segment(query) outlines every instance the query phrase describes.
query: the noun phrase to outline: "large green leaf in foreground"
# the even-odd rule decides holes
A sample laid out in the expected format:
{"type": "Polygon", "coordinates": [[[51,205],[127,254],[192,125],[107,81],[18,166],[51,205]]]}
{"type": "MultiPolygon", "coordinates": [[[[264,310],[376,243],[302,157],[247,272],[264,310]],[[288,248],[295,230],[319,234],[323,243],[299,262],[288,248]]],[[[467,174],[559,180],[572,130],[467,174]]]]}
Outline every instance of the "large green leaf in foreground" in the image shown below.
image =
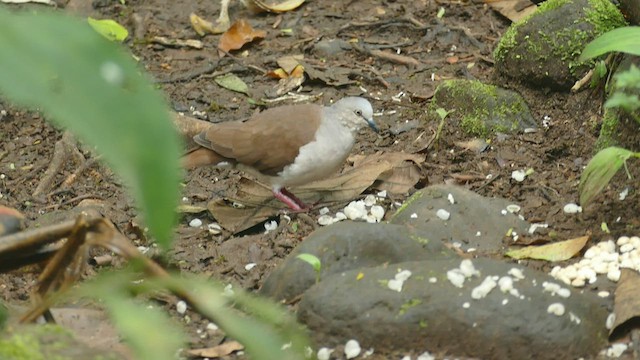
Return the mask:
{"type": "Polygon", "coordinates": [[[146,217],[147,223],[161,245],[168,247],[175,216],[173,210],[177,202],[179,141],[174,131],[165,105],[159,93],[153,89],[130,56],[117,45],[109,42],[94,31],[86,22],[58,14],[10,13],[0,7],[0,95],[22,105],[42,110],[48,118],[78,135],[83,141],[96,146],[113,168],[131,187],[146,217]]]}
{"type": "Polygon", "coordinates": [[[603,34],[589,43],[581,53],[580,60],[583,61],[614,51],[627,53],[635,55],[640,55],[640,27],[629,26],[625,27],[617,28],[603,34]]]}

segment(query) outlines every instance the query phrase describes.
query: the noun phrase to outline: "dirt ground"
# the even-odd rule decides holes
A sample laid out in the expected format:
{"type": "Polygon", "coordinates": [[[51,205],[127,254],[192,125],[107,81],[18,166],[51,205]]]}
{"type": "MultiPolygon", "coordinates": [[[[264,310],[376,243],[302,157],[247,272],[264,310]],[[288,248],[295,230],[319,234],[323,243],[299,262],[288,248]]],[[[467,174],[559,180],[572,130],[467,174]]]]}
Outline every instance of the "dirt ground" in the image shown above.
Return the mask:
{"type": "MultiPolygon", "coordinates": [[[[344,74],[345,85],[329,85],[319,81],[305,81],[300,92],[319,95],[323,104],[346,95],[362,95],[371,98],[382,134],[363,133],[353,152],[367,154],[393,151],[420,152],[429,144],[438,126],[427,113],[430,98],[440,81],[457,78],[476,79],[517,90],[524,96],[540,128],[536,133],[491,137],[489,150],[480,153],[460,147],[459,142],[471,140],[457,126],[454,115],[446,126],[437,147],[428,148],[424,165],[429,184],[448,182],[462,185],[482,195],[507,198],[522,206],[522,213],[529,222],[547,222],[552,230],[535,238],[521,237],[522,243],[562,240],[590,234],[592,243],[632,233],[639,225],[637,195],[632,188],[625,201],[618,200],[618,192],[634,183],[619,173],[612,184],[580,215],[566,215],[561,210],[566,203],[578,201],[578,181],[584,166],[592,156],[601,118],[602,89],[586,89],[576,94],[559,93],[544,89],[531,89],[495,75],[491,52],[510,22],[482,3],[423,0],[310,0],[297,10],[281,14],[253,14],[236,1],[230,6],[232,20],[246,18],[255,28],[267,31],[266,38],[232,53],[236,56],[220,58],[216,50],[219,36],[209,35],[203,38],[204,49],[172,48],[143,41],[157,35],[177,39],[198,39],[189,22],[190,12],[210,20],[217,18],[220,2],[212,0],[173,1],[151,0],[128,0],[124,6],[117,1],[94,1],[93,16],[115,19],[143,37],[125,43],[157,82],[174,111],[203,112],[214,122],[245,118],[257,109],[244,96],[219,87],[209,76],[213,71],[231,71],[249,84],[252,98],[260,99],[278,83],[261,72],[277,68],[275,61],[285,55],[303,54],[310,64],[328,73],[344,74]],[[327,39],[340,39],[411,57],[418,65],[401,64],[366,52],[347,50],[332,58],[316,52],[315,44],[327,39]],[[520,184],[510,179],[512,170],[534,168],[535,172],[520,184]],[[418,121],[399,134],[392,134],[390,129],[413,119],[418,121]],[[606,222],[611,234],[602,232],[601,223],[606,222]],[[442,7],[445,11],[442,19],[435,16],[442,7]],[[142,21],[132,21],[136,14],[142,21]]],[[[48,193],[35,199],[32,195],[52,157],[54,146],[63,133],[52,127],[40,113],[17,108],[0,99],[0,107],[8,112],[0,122],[0,203],[23,211],[30,224],[47,212],[71,209],[84,199],[96,199],[106,205],[105,215],[131,238],[131,221],[138,221],[134,205],[120,181],[107,167],[96,162],[68,187],[60,188],[60,183],[78,167],[70,160],[48,193]]],[[[263,226],[237,235],[213,236],[206,230],[187,226],[195,216],[208,223],[215,221],[209,214],[184,215],[176,232],[171,265],[184,272],[203,274],[252,290],[257,290],[273,268],[316,227],[317,209],[306,215],[290,215],[302,225],[294,232],[283,221],[278,229],[265,235],[263,226]],[[244,268],[250,261],[259,264],[249,272],[244,268]]],[[[183,195],[189,204],[206,206],[207,201],[222,195],[238,179],[238,173],[202,167],[186,174],[183,195]]],[[[22,272],[0,275],[0,296],[4,302],[27,303],[35,275],[22,272]]],[[[196,316],[186,327],[193,347],[213,346],[211,339],[202,340],[196,331],[206,323],[196,316]]],[[[371,359],[401,358],[406,352],[390,354],[376,353],[371,359]]],[[[529,262],[532,267],[548,269],[548,264],[529,262]]],[[[638,178],[638,168],[632,161],[630,171],[638,178]]],[[[401,202],[408,193],[393,198],[401,202]]],[[[347,204],[331,204],[333,210],[347,204]]],[[[86,150],[87,159],[96,155],[86,150]]],[[[417,355],[427,349],[416,349],[417,355]]]]}

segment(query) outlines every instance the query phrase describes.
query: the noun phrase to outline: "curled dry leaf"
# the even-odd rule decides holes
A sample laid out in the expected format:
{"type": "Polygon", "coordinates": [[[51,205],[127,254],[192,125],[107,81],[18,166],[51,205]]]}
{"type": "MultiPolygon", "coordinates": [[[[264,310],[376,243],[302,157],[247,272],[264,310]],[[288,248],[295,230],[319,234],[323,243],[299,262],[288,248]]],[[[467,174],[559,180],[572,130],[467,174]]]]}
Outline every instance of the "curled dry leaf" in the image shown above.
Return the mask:
{"type": "Polygon", "coordinates": [[[192,12],[190,15],[190,21],[192,26],[198,35],[203,36],[208,33],[213,34],[220,34],[226,32],[230,27],[230,20],[228,15],[222,16],[217,20],[215,24],[202,18],[192,12]]]}
{"type": "Polygon", "coordinates": [[[243,345],[236,341],[229,341],[210,348],[193,349],[186,351],[192,356],[206,358],[217,358],[221,357],[226,356],[236,351],[245,349],[243,345]]]}
{"type": "Polygon", "coordinates": [[[569,259],[578,253],[585,245],[589,238],[589,235],[568,240],[540,246],[530,246],[515,250],[508,251],[505,255],[515,259],[523,259],[528,258],[533,259],[544,260],[553,262],[558,261],[563,261],[569,259]]]}
{"type": "Polygon", "coordinates": [[[615,291],[614,313],[616,317],[610,332],[610,340],[615,340],[628,334],[629,330],[633,328],[637,328],[633,320],[640,316],[640,299],[638,296],[638,289],[640,285],[640,274],[632,269],[621,269],[621,276],[615,291]]]}
{"type": "Polygon", "coordinates": [[[233,24],[222,36],[219,43],[218,48],[226,52],[239,49],[247,43],[258,39],[262,39],[266,36],[266,32],[263,30],[255,30],[245,19],[240,19],[233,24]]]}
{"type": "Polygon", "coordinates": [[[253,11],[258,12],[269,12],[278,13],[290,11],[295,9],[301,5],[306,0],[288,0],[278,3],[272,4],[268,4],[263,1],[259,0],[242,0],[243,4],[248,8],[253,11]]]}

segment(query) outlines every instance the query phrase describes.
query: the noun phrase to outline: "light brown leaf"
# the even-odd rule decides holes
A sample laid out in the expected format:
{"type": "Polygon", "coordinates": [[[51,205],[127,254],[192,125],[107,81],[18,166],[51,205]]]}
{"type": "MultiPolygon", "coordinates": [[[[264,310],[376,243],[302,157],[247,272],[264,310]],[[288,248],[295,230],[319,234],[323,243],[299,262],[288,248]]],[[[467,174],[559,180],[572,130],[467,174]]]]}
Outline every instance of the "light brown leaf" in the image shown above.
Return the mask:
{"type": "Polygon", "coordinates": [[[530,246],[514,250],[509,250],[505,255],[515,259],[523,259],[528,258],[532,259],[545,260],[553,262],[558,261],[563,261],[569,259],[578,253],[585,245],[589,239],[589,235],[568,240],[540,246],[530,246]]]}
{"type": "Polygon", "coordinates": [[[207,358],[216,358],[228,355],[236,351],[244,349],[243,345],[236,341],[229,341],[213,347],[208,348],[194,349],[188,350],[187,353],[192,356],[207,358]]]}
{"type": "Polygon", "coordinates": [[[638,289],[640,289],[640,274],[634,270],[628,269],[621,269],[621,276],[615,291],[614,312],[616,317],[612,328],[609,333],[611,341],[612,340],[626,335],[632,325],[630,320],[640,318],[640,298],[638,295],[638,289]]]}
{"type": "Polygon", "coordinates": [[[213,34],[219,34],[223,33],[229,29],[230,25],[230,20],[223,12],[220,17],[215,24],[200,17],[194,13],[190,13],[190,21],[192,26],[198,35],[203,36],[208,33],[213,34]]]}
{"type": "Polygon", "coordinates": [[[287,0],[279,3],[273,4],[268,4],[261,0],[249,0],[244,2],[247,7],[253,11],[260,12],[264,11],[269,12],[279,13],[293,10],[300,6],[306,0],[287,0]]]}
{"type": "Polygon", "coordinates": [[[236,50],[242,48],[245,44],[258,39],[262,39],[266,37],[266,32],[263,30],[256,30],[251,26],[247,20],[241,19],[233,24],[221,37],[219,43],[218,48],[224,51],[236,50]]]}
{"type": "Polygon", "coordinates": [[[525,17],[536,11],[537,7],[534,3],[528,1],[516,0],[484,0],[484,3],[488,4],[492,8],[513,22],[516,22],[525,17]]]}

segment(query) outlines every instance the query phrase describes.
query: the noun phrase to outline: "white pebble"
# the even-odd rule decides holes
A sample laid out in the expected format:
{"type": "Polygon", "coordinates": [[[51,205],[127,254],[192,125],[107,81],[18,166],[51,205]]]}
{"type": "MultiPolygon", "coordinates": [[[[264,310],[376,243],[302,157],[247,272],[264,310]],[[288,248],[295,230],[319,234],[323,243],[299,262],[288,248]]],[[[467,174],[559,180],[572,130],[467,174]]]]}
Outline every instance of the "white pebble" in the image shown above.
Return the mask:
{"type": "Polygon", "coordinates": [[[328,207],[324,207],[320,209],[319,212],[320,215],[325,215],[330,213],[330,209],[328,207]]]}
{"type": "Polygon", "coordinates": [[[254,268],[257,264],[255,263],[249,263],[245,265],[245,270],[249,271],[254,268]]]}
{"type": "Polygon", "coordinates": [[[431,354],[428,352],[424,352],[418,356],[416,360],[435,360],[435,357],[431,354]]]}
{"type": "Polygon", "coordinates": [[[471,297],[474,299],[480,299],[484,298],[495,288],[497,284],[493,277],[487,276],[480,285],[474,288],[471,293],[471,297]]]}
{"type": "Polygon", "coordinates": [[[513,180],[514,180],[517,182],[523,182],[526,177],[526,172],[523,170],[517,170],[513,171],[511,176],[513,180]]]}
{"type": "Polygon", "coordinates": [[[445,221],[449,219],[450,217],[450,213],[447,211],[443,209],[438,209],[436,213],[436,216],[440,219],[445,221]]]}
{"type": "Polygon", "coordinates": [[[618,282],[620,280],[621,272],[619,269],[610,269],[607,273],[607,278],[612,281],[614,282],[618,282]]]}
{"type": "Polygon", "coordinates": [[[331,353],[335,350],[325,347],[323,347],[319,349],[317,353],[317,359],[320,360],[329,360],[331,353]]]}
{"type": "Polygon", "coordinates": [[[628,349],[628,344],[624,343],[615,343],[610,346],[606,351],[606,356],[610,358],[620,358],[623,353],[628,349]]]}
{"type": "Polygon", "coordinates": [[[534,234],[537,229],[540,228],[548,228],[549,225],[545,223],[533,223],[535,224],[531,224],[528,230],[529,235],[530,234],[534,234]]]}
{"type": "Polygon", "coordinates": [[[548,313],[553,314],[557,316],[561,316],[564,315],[565,311],[565,308],[563,304],[561,303],[553,303],[548,306],[547,311],[548,313]]]}
{"type": "Polygon", "coordinates": [[[568,298],[571,296],[571,292],[570,289],[566,288],[561,288],[556,291],[556,293],[557,295],[563,298],[568,298]]]}
{"type": "Polygon", "coordinates": [[[610,296],[610,292],[608,291],[599,291],[597,294],[599,297],[604,298],[608,297],[610,296]]]}
{"type": "Polygon", "coordinates": [[[586,284],[584,279],[582,278],[577,278],[573,280],[572,280],[570,284],[571,286],[576,287],[584,287],[585,285],[586,284]]]}
{"type": "Polygon", "coordinates": [[[379,205],[375,205],[371,207],[370,212],[373,217],[379,222],[382,220],[385,214],[385,211],[383,207],[379,205]]]}
{"type": "Polygon", "coordinates": [[[387,196],[387,191],[385,190],[381,191],[376,194],[379,198],[386,198],[387,196]]]}
{"type": "Polygon", "coordinates": [[[377,202],[376,196],[371,194],[370,194],[365,197],[364,202],[365,206],[370,207],[376,204],[377,202]]]}
{"type": "Polygon", "coordinates": [[[515,268],[511,268],[508,272],[509,276],[510,275],[517,280],[521,280],[525,279],[525,277],[521,269],[515,268]]]}
{"type": "Polygon", "coordinates": [[[618,246],[621,246],[629,243],[630,242],[630,238],[627,236],[620,236],[622,237],[618,238],[617,242],[616,242],[618,246]]]}
{"type": "Polygon", "coordinates": [[[324,226],[330,225],[334,223],[335,222],[334,218],[329,215],[325,215],[327,214],[319,216],[318,220],[317,220],[319,225],[324,226]]]}
{"type": "Polygon", "coordinates": [[[468,302],[464,302],[466,303],[463,303],[462,307],[466,309],[470,308],[470,303],[468,302]]]}
{"type": "Polygon", "coordinates": [[[601,248],[603,250],[610,253],[615,253],[616,251],[616,244],[612,241],[614,240],[609,240],[607,241],[599,242],[597,246],[601,248]]]}
{"type": "Polygon", "coordinates": [[[412,213],[410,216],[410,218],[414,218],[412,219],[418,218],[418,217],[417,213],[412,213]]]}
{"type": "Polygon", "coordinates": [[[502,276],[498,281],[498,285],[501,291],[501,292],[505,293],[509,292],[514,289],[513,288],[513,279],[509,276],[502,276]]]}
{"type": "Polygon", "coordinates": [[[640,249],[640,237],[638,236],[632,236],[630,239],[630,243],[635,247],[633,248],[640,249]]]}
{"type": "Polygon", "coordinates": [[[428,279],[429,283],[437,283],[437,281],[438,281],[436,277],[431,277],[428,279]]]}
{"type": "Polygon", "coordinates": [[[452,194],[450,192],[447,196],[447,198],[450,204],[455,204],[455,200],[452,194]]]}
{"type": "Polygon", "coordinates": [[[569,203],[565,205],[563,209],[564,213],[571,214],[581,213],[582,212],[582,208],[578,205],[574,203],[569,203]]]}
{"type": "Polygon", "coordinates": [[[462,288],[466,277],[465,276],[460,270],[461,269],[453,269],[448,271],[447,272],[447,278],[455,287],[462,288]]]}
{"type": "Polygon", "coordinates": [[[622,253],[626,253],[630,252],[635,249],[634,248],[633,244],[629,243],[625,244],[624,243],[621,247],[620,245],[619,251],[622,253]]]}
{"type": "Polygon", "coordinates": [[[176,303],[176,309],[179,314],[185,314],[185,313],[187,309],[187,305],[185,301],[184,301],[181,300],[176,303]]]}
{"type": "Polygon", "coordinates": [[[208,232],[213,235],[217,235],[221,234],[222,230],[222,228],[219,224],[215,223],[211,223],[207,225],[208,232]]]}
{"type": "Polygon", "coordinates": [[[514,204],[511,204],[506,206],[506,210],[510,213],[514,214],[519,212],[521,209],[522,208],[518,205],[514,204]]]}
{"type": "Polygon", "coordinates": [[[335,222],[345,220],[347,219],[347,216],[344,214],[345,213],[340,211],[335,214],[335,219],[334,217],[335,222]]]}
{"type": "Polygon", "coordinates": [[[605,324],[606,329],[611,330],[613,327],[615,323],[616,319],[616,317],[615,313],[610,313],[607,318],[605,324]]]}
{"type": "Polygon", "coordinates": [[[192,227],[196,228],[202,226],[203,223],[201,219],[197,218],[193,218],[189,223],[189,226],[192,227]]]}
{"type": "Polygon", "coordinates": [[[465,259],[461,261],[460,266],[459,268],[461,273],[466,277],[476,276],[480,276],[480,272],[476,269],[471,259],[465,259]]]}
{"type": "Polygon", "coordinates": [[[265,233],[277,229],[278,224],[276,221],[272,220],[273,221],[269,221],[265,222],[264,226],[265,230],[265,233]]]}
{"type": "Polygon", "coordinates": [[[209,322],[206,327],[207,330],[210,331],[215,331],[219,329],[219,328],[215,323],[209,322]]]}
{"type": "Polygon", "coordinates": [[[344,351],[346,358],[347,359],[351,359],[356,357],[360,354],[361,350],[361,348],[358,342],[358,341],[352,339],[352,340],[347,341],[344,351]]]}

